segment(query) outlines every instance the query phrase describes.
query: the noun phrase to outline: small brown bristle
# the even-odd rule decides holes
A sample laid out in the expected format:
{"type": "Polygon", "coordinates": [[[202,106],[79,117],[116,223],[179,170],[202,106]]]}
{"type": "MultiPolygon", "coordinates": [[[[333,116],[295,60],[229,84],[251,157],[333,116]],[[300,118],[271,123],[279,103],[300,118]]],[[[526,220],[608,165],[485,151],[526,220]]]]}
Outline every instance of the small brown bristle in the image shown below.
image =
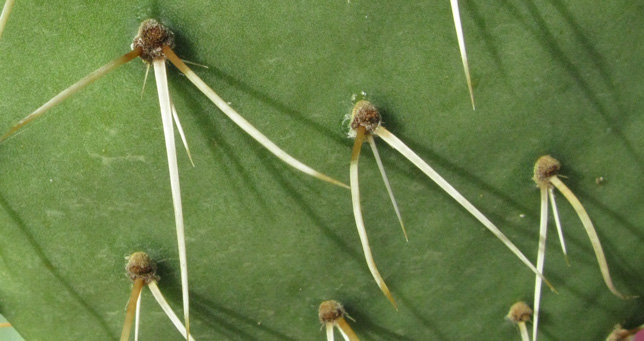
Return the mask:
{"type": "Polygon", "coordinates": [[[151,63],[153,59],[158,58],[163,56],[162,47],[167,46],[174,47],[174,34],[167,27],[156,20],[152,19],[149,19],[142,22],[137,35],[134,39],[132,45],[132,49],[141,48],[142,52],[140,57],[146,62],[151,63]]]}
{"type": "Polygon", "coordinates": [[[334,300],[328,300],[321,303],[319,307],[319,316],[320,322],[325,323],[332,323],[339,318],[344,316],[345,312],[344,307],[338,302],[334,300]]]}
{"type": "Polygon", "coordinates": [[[514,304],[511,308],[507,316],[508,319],[515,323],[525,322],[530,320],[532,314],[532,310],[526,303],[521,301],[514,304]]]}
{"type": "Polygon", "coordinates": [[[356,103],[353,109],[352,114],[351,129],[354,130],[361,126],[365,128],[368,133],[373,133],[377,127],[381,124],[381,117],[377,109],[369,102],[365,100],[361,100],[356,103]]]}
{"type": "Polygon", "coordinates": [[[547,185],[549,178],[557,174],[561,166],[560,162],[549,155],[546,155],[539,158],[535,164],[534,169],[534,175],[533,180],[539,185],[547,185]]]}
{"type": "Polygon", "coordinates": [[[156,274],[156,265],[145,252],[136,252],[128,257],[128,262],[126,266],[126,270],[129,278],[133,281],[140,278],[144,280],[146,285],[152,281],[156,281],[160,278],[156,274]]]}

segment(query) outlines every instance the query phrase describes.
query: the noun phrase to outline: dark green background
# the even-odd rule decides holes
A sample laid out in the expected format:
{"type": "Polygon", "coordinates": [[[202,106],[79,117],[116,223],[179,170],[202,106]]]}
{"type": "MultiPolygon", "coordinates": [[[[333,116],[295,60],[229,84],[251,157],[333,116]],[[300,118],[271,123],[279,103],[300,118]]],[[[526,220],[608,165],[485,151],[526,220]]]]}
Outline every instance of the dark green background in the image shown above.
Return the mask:
{"type": "MultiPolygon", "coordinates": [[[[460,1],[478,110],[471,109],[448,1],[125,1],[109,5],[86,1],[39,1],[17,1],[0,44],[0,130],[5,130],[60,91],[108,61],[126,52],[141,20],[156,16],[177,33],[177,53],[185,59],[210,66],[194,70],[239,112],[286,151],[315,168],[347,182],[351,144],[341,120],[351,109],[351,96],[364,90],[383,113],[386,125],[477,206],[530,258],[535,260],[538,234],[539,193],[531,179],[533,162],[547,152],[562,161],[565,181],[585,206],[598,229],[617,287],[625,293],[643,295],[644,143],[642,1],[460,1]]],[[[411,239],[406,244],[371,154],[364,153],[360,168],[365,218],[375,259],[401,308],[397,313],[379,291],[366,266],[354,224],[349,191],[306,177],[280,162],[240,130],[171,66],[170,90],[186,131],[196,165],[193,169],[182,149],[178,151],[188,247],[193,334],[197,339],[322,340],[316,306],[329,297],[345,303],[357,334],[367,340],[519,340],[518,330],[503,317],[516,300],[532,301],[534,275],[479,223],[405,159],[377,140],[411,239]]],[[[137,60],[119,69],[74,96],[0,146],[0,310],[27,340],[110,340],[119,335],[131,284],[124,274],[124,256],[142,249],[160,261],[160,288],[178,312],[181,306],[177,248],[160,114],[153,78],[140,99],[145,66],[137,60]]],[[[541,340],[602,340],[617,322],[631,327],[644,322],[643,300],[620,301],[605,288],[586,233],[571,207],[559,196],[559,207],[568,243],[571,268],[565,265],[553,227],[550,231],[545,273],[561,293],[543,292],[541,340]]],[[[143,296],[141,337],[146,340],[180,340],[180,336],[146,290],[143,296]]]]}

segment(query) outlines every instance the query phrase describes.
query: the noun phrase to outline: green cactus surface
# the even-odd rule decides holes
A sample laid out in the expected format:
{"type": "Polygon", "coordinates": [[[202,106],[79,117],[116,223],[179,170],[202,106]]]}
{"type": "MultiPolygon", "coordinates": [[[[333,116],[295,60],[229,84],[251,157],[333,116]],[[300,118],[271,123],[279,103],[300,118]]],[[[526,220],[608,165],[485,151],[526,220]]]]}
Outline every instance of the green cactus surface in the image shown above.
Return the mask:
{"type": "MultiPolygon", "coordinates": [[[[364,91],[382,113],[385,127],[410,146],[493,222],[535,263],[539,225],[539,191],[531,179],[534,162],[547,153],[561,161],[563,180],[580,199],[597,228],[617,288],[625,294],[644,296],[644,109],[642,1],[460,1],[460,6],[477,108],[473,112],[461,63],[449,1],[228,1],[17,1],[0,41],[0,129],[2,133],[65,88],[112,59],[126,53],[141,21],[155,17],[175,32],[178,56],[209,67],[190,67],[228,103],[285,151],[316,169],[348,184],[352,141],[343,118],[352,110],[352,96],[364,91]]],[[[371,152],[365,147],[360,162],[362,207],[375,261],[400,308],[396,312],[377,287],[366,266],[352,212],[350,191],[301,174],[277,159],[230,121],[173,66],[168,66],[170,89],[196,165],[194,169],[176,136],[186,230],[191,304],[191,334],[198,340],[325,340],[316,311],[322,300],[334,299],[344,304],[356,334],[365,340],[519,340],[519,330],[504,318],[513,302],[533,299],[534,275],[480,223],[405,158],[375,138],[410,238],[406,243],[371,152]]],[[[180,317],[182,308],[178,253],[163,132],[152,71],[141,99],[145,67],[139,58],[103,77],[0,144],[0,311],[26,340],[113,340],[119,337],[132,282],[125,276],[125,256],[143,250],[159,262],[159,287],[180,317]]],[[[542,340],[603,340],[617,322],[629,328],[644,323],[643,299],[621,300],[605,287],[589,240],[572,207],[559,195],[558,203],[571,265],[567,267],[551,220],[545,274],[560,294],[543,289],[539,335],[542,340]]],[[[140,340],[182,340],[180,335],[144,287],[140,340]]]]}

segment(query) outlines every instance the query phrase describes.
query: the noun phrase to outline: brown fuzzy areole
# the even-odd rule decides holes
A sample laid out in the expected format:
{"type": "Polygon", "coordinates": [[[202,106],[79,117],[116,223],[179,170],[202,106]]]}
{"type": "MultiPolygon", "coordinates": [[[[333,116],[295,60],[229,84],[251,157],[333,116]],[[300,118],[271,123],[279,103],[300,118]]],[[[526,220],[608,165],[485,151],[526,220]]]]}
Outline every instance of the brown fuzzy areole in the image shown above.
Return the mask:
{"type": "Polygon", "coordinates": [[[378,111],[374,105],[369,102],[365,100],[361,100],[356,103],[354,107],[352,112],[352,116],[351,129],[355,130],[359,128],[360,126],[364,127],[367,133],[373,133],[378,127],[381,123],[381,117],[378,111]]]}
{"type": "Polygon", "coordinates": [[[128,262],[126,266],[126,270],[129,278],[133,281],[137,279],[143,279],[145,284],[147,284],[153,281],[158,281],[159,278],[156,274],[156,265],[151,259],[145,252],[135,252],[128,258],[128,262]]]}
{"type": "Polygon", "coordinates": [[[539,158],[535,164],[534,169],[534,175],[533,179],[539,186],[548,185],[549,183],[548,179],[553,176],[557,175],[558,172],[561,166],[560,162],[549,155],[546,155],[539,158]]]}
{"type": "Polygon", "coordinates": [[[132,43],[132,49],[141,48],[142,52],[140,57],[147,63],[151,63],[154,58],[164,57],[162,50],[164,46],[174,47],[174,33],[171,31],[164,25],[154,19],[148,19],[141,23],[138,33],[132,43]]]}
{"type": "Polygon", "coordinates": [[[334,300],[328,300],[321,303],[319,307],[319,318],[321,323],[331,323],[335,322],[338,318],[343,317],[345,313],[344,307],[338,302],[334,300]]]}
{"type": "Polygon", "coordinates": [[[511,308],[507,316],[508,319],[515,323],[524,322],[529,321],[531,317],[533,311],[526,303],[521,301],[514,304],[511,308]]]}

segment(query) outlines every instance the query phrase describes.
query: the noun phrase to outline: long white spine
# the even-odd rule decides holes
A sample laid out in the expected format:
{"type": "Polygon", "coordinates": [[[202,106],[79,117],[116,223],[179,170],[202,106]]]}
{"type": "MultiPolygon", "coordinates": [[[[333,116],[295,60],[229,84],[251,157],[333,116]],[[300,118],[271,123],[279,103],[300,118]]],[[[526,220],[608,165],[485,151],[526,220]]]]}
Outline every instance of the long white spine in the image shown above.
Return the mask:
{"type": "Polygon", "coordinates": [[[554,218],[560,242],[565,259],[567,264],[570,265],[568,260],[566,247],[564,238],[557,207],[554,194],[554,187],[549,187],[548,191],[551,205],[554,218]]]}
{"type": "Polygon", "coordinates": [[[189,310],[188,277],[184,225],[179,177],[179,173],[177,164],[176,149],[174,135],[172,109],[170,96],[168,87],[165,60],[161,58],[153,59],[153,63],[159,99],[167,153],[175,220],[179,253],[183,299],[184,319],[187,331],[189,328],[189,310]]]}
{"type": "Polygon", "coordinates": [[[325,328],[327,341],[334,341],[334,324],[330,322],[326,322],[325,324],[325,328]]]}
{"type": "Polygon", "coordinates": [[[357,228],[363,249],[363,252],[369,269],[374,279],[381,290],[394,306],[397,310],[396,304],[392,297],[388,288],[378,270],[372,255],[365,226],[361,209],[360,201],[359,180],[358,173],[359,153],[351,160],[350,167],[350,183],[352,198],[352,205],[357,228]]]}
{"type": "Polygon", "coordinates": [[[9,17],[11,11],[14,4],[15,0],[6,0],[6,1],[1,14],[0,15],[0,37],[1,37],[9,17]]]}
{"type": "Polygon", "coordinates": [[[379,126],[374,133],[379,136],[392,147],[397,150],[423,172],[477,219],[491,232],[500,240],[527,266],[536,274],[546,281],[547,284],[552,288],[550,284],[520,250],[491,222],[462,195],[414,152],[395,136],[383,127],[379,126]]]}
{"type": "Polygon", "coordinates": [[[472,84],[466,50],[462,25],[460,17],[460,13],[458,4],[458,0],[450,0],[454,23],[460,52],[463,66],[472,106],[475,111],[475,104],[474,100],[472,84]]]}
{"type": "MultiPolygon", "coordinates": [[[[545,257],[545,251],[547,234],[548,206],[548,188],[544,186],[540,188],[541,198],[540,223],[539,237],[537,261],[537,270],[541,273],[543,273],[545,257]]],[[[540,308],[540,303],[542,284],[542,280],[539,276],[535,276],[535,284],[533,310],[533,340],[537,340],[537,336],[540,308]]]]}
{"type": "Polygon", "coordinates": [[[366,138],[371,148],[382,177],[386,188],[398,219],[405,237],[406,241],[408,241],[408,237],[407,234],[396,199],[395,198],[392,189],[385,171],[384,166],[379,155],[375,142],[371,135],[367,135],[366,138]]]}
{"type": "Polygon", "coordinates": [[[580,219],[585,229],[593,247],[605,283],[611,292],[615,295],[623,299],[635,298],[632,296],[627,296],[618,291],[615,286],[610,275],[609,268],[606,260],[605,255],[595,228],[588,214],[579,200],[572,192],[557,176],[550,177],[550,182],[560,191],[573,207],[580,219]]]}
{"type": "Polygon", "coordinates": [[[138,341],[139,331],[140,315],[141,301],[141,297],[142,289],[139,293],[139,295],[137,301],[135,317],[135,341],[138,341]]]}
{"type": "MultiPolygon", "coordinates": [[[[149,288],[154,297],[163,310],[177,329],[183,336],[186,339],[186,330],[179,318],[174,312],[160,291],[155,281],[153,281],[148,284],[149,288]]],[[[189,338],[190,341],[194,341],[194,339],[191,335],[189,338]]]]}
{"type": "Polygon", "coordinates": [[[231,107],[211,88],[195,73],[177,57],[171,49],[167,48],[164,51],[169,60],[205,95],[228,117],[243,130],[268,150],[281,160],[292,167],[304,173],[330,183],[343,187],[348,188],[347,185],[326,175],[315,170],[296,159],[284,151],[258,130],[231,107]]]}

